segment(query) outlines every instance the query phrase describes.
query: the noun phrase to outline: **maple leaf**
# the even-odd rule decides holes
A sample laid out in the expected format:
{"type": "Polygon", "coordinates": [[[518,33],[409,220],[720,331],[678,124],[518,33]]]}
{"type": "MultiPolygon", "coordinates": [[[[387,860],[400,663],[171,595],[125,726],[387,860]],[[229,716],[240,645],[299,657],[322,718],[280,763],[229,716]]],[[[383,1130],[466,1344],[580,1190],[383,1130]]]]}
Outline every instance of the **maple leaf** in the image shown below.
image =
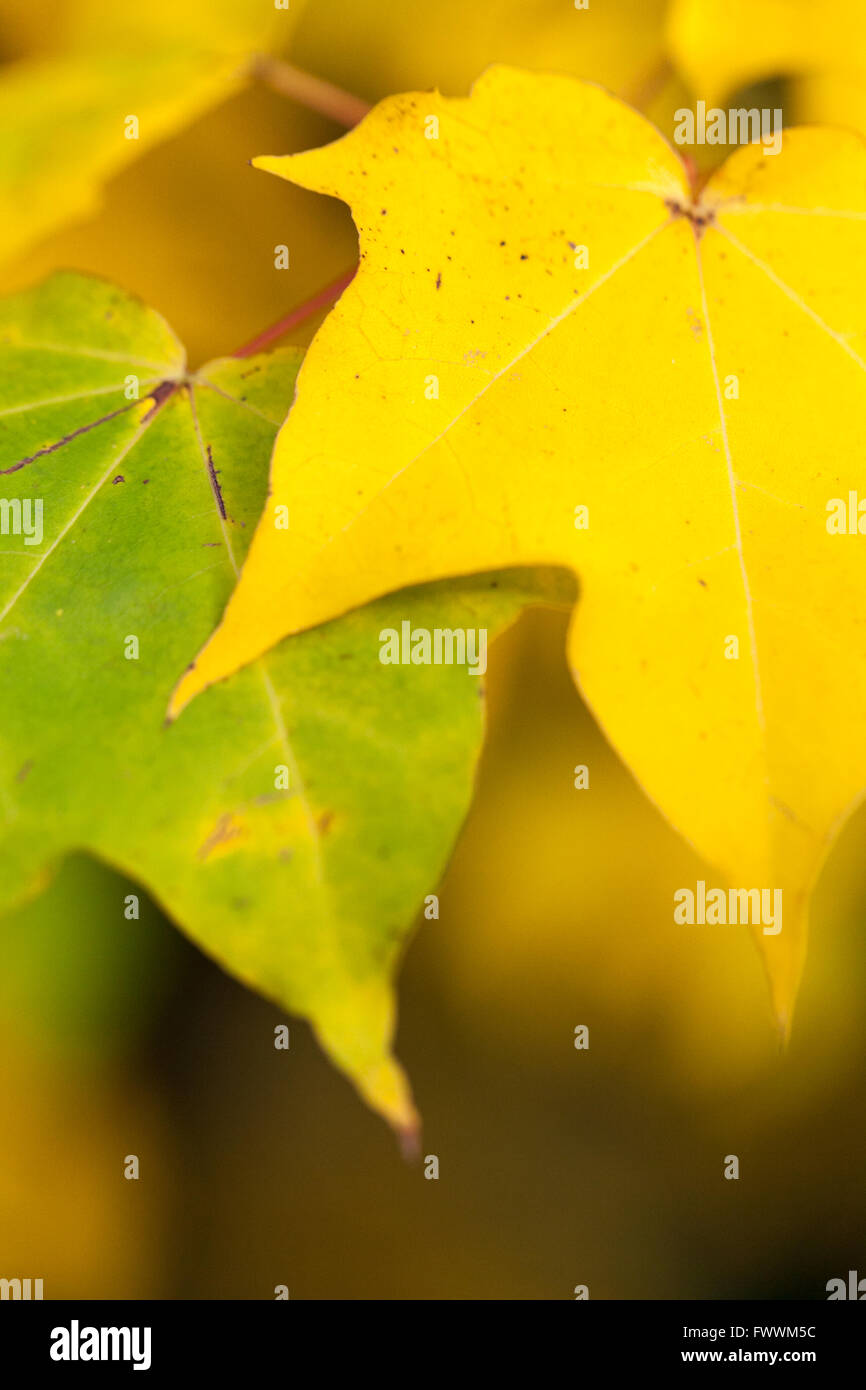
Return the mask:
{"type": "Polygon", "coordinates": [[[181,7],[166,0],[153,0],[145,7],[118,6],[111,0],[80,0],[72,9],[68,24],[56,29],[57,50],[5,66],[0,73],[0,257],[9,257],[62,223],[91,214],[97,208],[103,183],[150,148],[246,86],[253,78],[255,54],[280,50],[290,36],[306,0],[294,0],[290,10],[264,6],[257,0],[189,0],[181,7]]]}
{"type": "Polygon", "coordinates": [[[37,893],[71,850],[85,850],[143,884],[199,945],[238,977],[312,1023],[324,1047],[370,1103],[400,1129],[415,1124],[409,1089],[389,1050],[395,1021],[390,977],[414,916],[442,870],[470,800],[483,719],[478,683],[461,667],[382,666],[379,633],[407,621],[418,627],[499,627],[518,611],[519,591],[490,577],[457,593],[452,585],[405,595],[280,648],[169,731],[164,725],[165,702],[182,655],[207,634],[224,605],[264,501],[269,453],[292,396],[300,355],[296,348],[247,359],[222,359],[188,373],[182,348],[160,316],[106,283],[60,274],[38,289],[0,301],[0,783],[4,813],[0,837],[0,911],[37,893]]]}
{"type": "Polygon", "coordinates": [[[385,101],[352,133],[327,148],[258,165],[351,204],[361,241],[361,270],[318,334],[299,377],[297,400],[272,457],[271,496],[291,508],[290,533],[262,523],[221,625],[175,692],[171,712],[276,642],[401,586],[505,565],[558,564],[575,572],[582,586],[567,645],[570,668],[601,725],[651,797],[730,886],[783,890],[785,923],[778,934],[759,933],[780,1026],[786,1029],[802,963],[808,895],[836,831],[866,785],[866,672],[861,613],[866,575],[859,538],[828,531],[828,504],[856,489],[866,438],[866,378],[859,350],[866,322],[866,289],[854,275],[866,238],[866,152],[859,137],[820,130],[789,131],[777,159],[753,145],[737,153],[694,200],[679,158],[647,121],[599,88],[569,80],[493,68],[465,101],[414,93],[385,101]]]}

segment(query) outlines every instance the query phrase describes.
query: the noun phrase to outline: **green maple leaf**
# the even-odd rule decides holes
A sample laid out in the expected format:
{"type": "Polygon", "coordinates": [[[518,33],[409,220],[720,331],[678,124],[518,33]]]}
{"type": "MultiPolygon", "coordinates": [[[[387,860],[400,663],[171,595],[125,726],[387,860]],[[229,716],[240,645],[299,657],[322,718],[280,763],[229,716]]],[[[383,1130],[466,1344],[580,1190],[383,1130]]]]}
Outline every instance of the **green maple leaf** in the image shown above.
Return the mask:
{"type": "Polygon", "coordinates": [[[0,702],[0,910],[37,893],[70,850],[84,850],[139,880],[199,945],[242,980],[311,1021],[324,1047],[373,1107],[404,1131],[416,1124],[404,1074],[391,1056],[394,1013],[391,976],[412,919],[435,884],[469,802],[484,716],[477,683],[462,666],[382,666],[379,633],[408,619],[417,627],[498,627],[516,613],[534,579],[437,585],[403,594],[285,644],[202,700],[178,726],[165,726],[165,707],[178,671],[212,628],[229,595],[265,499],[270,448],[292,398],[301,354],[293,348],[246,360],[221,359],[189,374],[180,343],[157,314],[105,283],[64,274],[0,305],[0,702]]]}

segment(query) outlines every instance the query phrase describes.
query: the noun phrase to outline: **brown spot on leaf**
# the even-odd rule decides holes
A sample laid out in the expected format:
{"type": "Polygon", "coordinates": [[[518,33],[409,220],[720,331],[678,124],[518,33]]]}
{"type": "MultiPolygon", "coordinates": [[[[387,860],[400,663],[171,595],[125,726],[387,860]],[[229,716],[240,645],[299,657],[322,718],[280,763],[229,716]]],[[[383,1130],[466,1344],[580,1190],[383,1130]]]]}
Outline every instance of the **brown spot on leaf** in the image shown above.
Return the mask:
{"type": "Polygon", "coordinates": [[[222,494],[217,475],[217,471],[214,464],[211,447],[208,443],[206,446],[206,452],[209,476],[213,493],[220,515],[223,520],[227,519],[227,515],[222,494]]]}
{"type": "Polygon", "coordinates": [[[215,826],[199,848],[196,856],[201,860],[206,860],[215,853],[224,852],[232,845],[245,835],[245,827],[230,813],[225,813],[220,817],[215,826]]]}

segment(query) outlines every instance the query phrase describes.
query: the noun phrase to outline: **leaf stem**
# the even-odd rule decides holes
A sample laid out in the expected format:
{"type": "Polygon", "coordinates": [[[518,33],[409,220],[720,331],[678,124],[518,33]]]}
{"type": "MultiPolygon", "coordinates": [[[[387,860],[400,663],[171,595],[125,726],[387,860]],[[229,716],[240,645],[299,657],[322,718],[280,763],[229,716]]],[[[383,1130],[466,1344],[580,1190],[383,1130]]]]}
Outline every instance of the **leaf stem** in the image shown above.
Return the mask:
{"type": "Polygon", "coordinates": [[[290,64],[268,55],[259,55],[253,60],[252,75],[280,94],[348,128],[352,128],[359,123],[371,108],[370,104],[328,82],[318,78],[290,64]]]}
{"type": "Polygon", "coordinates": [[[305,303],[290,311],[279,320],[262,331],[232,354],[235,358],[245,358],[260,351],[274,341],[282,337],[293,328],[320,310],[334,303],[351,282],[357,272],[357,267],[353,267],[309,299],[305,303]]]}
{"type": "Polygon", "coordinates": [[[620,92],[621,98],[636,109],[645,113],[650,104],[660,95],[665,85],[673,75],[673,67],[669,58],[663,55],[655,63],[651,69],[645,71],[641,77],[620,92]]]}

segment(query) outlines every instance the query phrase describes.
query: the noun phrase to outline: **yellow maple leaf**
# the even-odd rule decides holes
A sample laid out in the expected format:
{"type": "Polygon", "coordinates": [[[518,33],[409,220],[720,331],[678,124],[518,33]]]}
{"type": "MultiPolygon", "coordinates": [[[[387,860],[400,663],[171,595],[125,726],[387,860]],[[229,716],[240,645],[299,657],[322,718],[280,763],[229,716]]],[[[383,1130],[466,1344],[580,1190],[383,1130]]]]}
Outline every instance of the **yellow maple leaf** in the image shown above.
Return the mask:
{"type": "Polygon", "coordinates": [[[159,0],[143,9],[115,5],[112,0],[80,0],[62,16],[52,48],[0,69],[0,259],[9,258],[66,222],[92,215],[99,206],[103,184],[142,154],[249,84],[256,51],[285,44],[306,0],[295,0],[291,11],[265,7],[257,0],[187,0],[183,6],[159,0]]]}
{"type": "Polygon", "coordinates": [[[351,204],[361,240],[361,271],[318,334],[300,374],[297,400],[274,448],[270,500],[222,624],[174,693],[171,712],[281,639],[405,585],[504,566],[562,564],[579,576],[580,594],[567,642],[569,666],[604,730],[655,802],[729,885],[783,891],[783,929],[758,928],[781,1027],[786,1028],[802,963],[808,896],[833,835],[866,783],[863,539],[832,532],[832,519],[856,488],[866,439],[866,378],[859,350],[866,322],[866,285],[851,275],[866,238],[866,151],[859,137],[817,130],[788,131],[778,158],[753,145],[737,153],[694,200],[679,157],[646,120],[594,85],[497,67],[482,77],[468,101],[418,93],[385,100],[353,133],[323,149],[258,165],[351,204]],[[290,530],[273,525],[277,505],[289,507],[290,530]]]}

